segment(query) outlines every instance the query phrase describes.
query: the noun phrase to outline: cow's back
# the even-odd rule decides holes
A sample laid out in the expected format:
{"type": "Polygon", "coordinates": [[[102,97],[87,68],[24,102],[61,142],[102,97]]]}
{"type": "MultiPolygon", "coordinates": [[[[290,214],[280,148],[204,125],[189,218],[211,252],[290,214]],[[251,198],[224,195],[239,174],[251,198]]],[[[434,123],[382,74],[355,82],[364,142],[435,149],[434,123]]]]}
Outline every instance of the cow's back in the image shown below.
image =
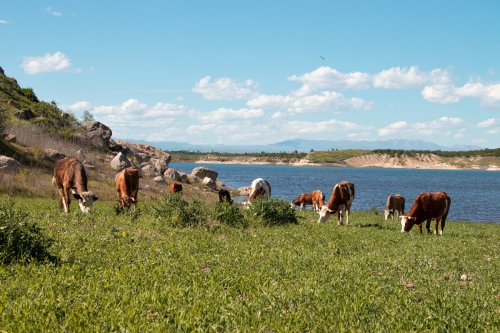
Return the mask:
{"type": "Polygon", "coordinates": [[[128,193],[128,194],[133,195],[137,193],[139,185],[139,174],[138,169],[130,167],[124,170],[124,178],[128,193]]]}
{"type": "Polygon", "coordinates": [[[74,157],[66,157],[66,158],[56,161],[54,172],[53,182],[59,187],[67,186],[71,187],[75,187],[77,182],[86,192],[87,188],[87,176],[84,168],[82,164],[79,160],[74,157]]]}
{"type": "Polygon", "coordinates": [[[451,202],[450,197],[444,192],[426,192],[418,195],[413,205],[408,214],[410,216],[422,217],[429,218],[435,218],[443,216],[448,214],[451,202]]]}

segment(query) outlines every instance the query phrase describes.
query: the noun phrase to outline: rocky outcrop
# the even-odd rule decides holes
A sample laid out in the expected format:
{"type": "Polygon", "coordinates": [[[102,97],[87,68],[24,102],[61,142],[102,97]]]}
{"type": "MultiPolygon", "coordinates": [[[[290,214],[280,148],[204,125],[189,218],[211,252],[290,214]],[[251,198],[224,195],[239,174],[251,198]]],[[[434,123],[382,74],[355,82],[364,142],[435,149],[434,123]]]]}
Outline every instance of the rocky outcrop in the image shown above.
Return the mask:
{"type": "MultiPolygon", "coordinates": [[[[171,160],[171,155],[165,152],[158,150],[150,145],[140,144],[130,144],[123,141],[119,141],[115,144],[122,146],[121,152],[129,158],[132,164],[138,165],[142,176],[145,177],[155,177],[160,176],[168,170],[168,166],[171,160]]],[[[164,179],[171,179],[167,174],[164,179]]]]}
{"type": "Polygon", "coordinates": [[[9,133],[5,133],[1,135],[3,136],[2,137],[4,141],[12,143],[16,143],[17,138],[16,135],[9,133]]]}
{"type": "Polygon", "coordinates": [[[21,165],[18,161],[10,157],[0,155],[0,172],[16,172],[20,169],[21,165]]]}
{"type": "Polygon", "coordinates": [[[203,184],[213,189],[217,188],[216,187],[216,183],[212,178],[206,177],[202,180],[202,182],[203,184]]]}
{"type": "Polygon", "coordinates": [[[35,118],[35,116],[32,112],[31,110],[27,109],[23,109],[15,113],[15,117],[22,120],[29,120],[35,118]]]}
{"type": "Polygon", "coordinates": [[[120,152],[111,160],[110,164],[113,169],[115,172],[119,172],[124,169],[132,166],[131,162],[127,159],[125,155],[120,152]]]}
{"type": "Polygon", "coordinates": [[[149,160],[149,163],[154,167],[157,172],[161,174],[165,172],[168,168],[169,162],[170,164],[171,157],[168,153],[167,156],[156,157],[149,160]]]}
{"type": "Polygon", "coordinates": [[[164,178],[161,176],[157,176],[154,178],[154,182],[158,183],[162,183],[165,182],[164,178]]]}
{"type": "Polygon", "coordinates": [[[411,156],[403,154],[399,156],[392,156],[385,154],[367,154],[346,159],[344,162],[347,166],[360,167],[370,167],[393,168],[410,168],[433,169],[456,169],[456,167],[445,162],[441,157],[434,154],[416,154],[415,156],[411,156]]]}
{"type": "Polygon", "coordinates": [[[166,180],[181,181],[182,181],[182,179],[180,173],[176,170],[172,168],[168,168],[163,174],[163,176],[166,180]]]}
{"type": "Polygon", "coordinates": [[[203,178],[207,177],[213,180],[215,182],[218,176],[218,172],[212,169],[208,168],[204,166],[200,166],[202,167],[197,167],[192,170],[191,174],[196,177],[201,179],[205,179],[203,178]]]}

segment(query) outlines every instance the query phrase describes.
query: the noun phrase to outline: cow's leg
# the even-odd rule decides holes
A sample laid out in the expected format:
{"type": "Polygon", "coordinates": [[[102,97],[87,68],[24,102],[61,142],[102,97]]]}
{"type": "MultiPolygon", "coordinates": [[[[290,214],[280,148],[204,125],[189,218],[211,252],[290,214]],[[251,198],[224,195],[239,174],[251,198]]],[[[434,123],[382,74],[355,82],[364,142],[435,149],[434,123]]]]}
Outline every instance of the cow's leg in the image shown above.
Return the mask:
{"type": "Polygon", "coordinates": [[[434,234],[437,235],[438,233],[438,229],[441,219],[442,218],[436,218],[435,222],[435,226],[433,227],[435,227],[434,234]]]}
{"type": "Polygon", "coordinates": [[[342,225],[343,224],[343,220],[345,207],[344,205],[342,206],[340,206],[338,211],[337,213],[338,221],[338,225],[342,225]]]}
{"type": "Polygon", "coordinates": [[[70,201],[71,201],[70,197],[71,195],[71,191],[69,187],[68,187],[63,190],[64,203],[63,201],[64,207],[64,209],[65,213],[69,213],[70,201]]]}
{"type": "Polygon", "coordinates": [[[431,222],[432,219],[430,218],[428,219],[427,219],[426,223],[426,227],[428,234],[431,234],[432,232],[430,228],[431,222]]]}
{"type": "Polygon", "coordinates": [[[300,211],[302,211],[305,207],[305,203],[301,203],[300,207],[300,211]]]}
{"type": "Polygon", "coordinates": [[[418,225],[419,233],[421,236],[422,234],[422,224],[420,224],[418,225]]]}
{"type": "Polygon", "coordinates": [[[62,210],[66,211],[65,199],[64,198],[64,193],[63,189],[59,189],[59,204],[60,210],[62,210]]]}
{"type": "Polygon", "coordinates": [[[443,218],[442,216],[441,223],[441,230],[439,231],[439,235],[443,235],[444,233],[444,228],[446,220],[446,216],[444,216],[443,218]]]}
{"type": "Polygon", "coordinates": [[[347,206],[346,209],[346,225],[349,225],[350,207],[351,206],[347,206]]]}

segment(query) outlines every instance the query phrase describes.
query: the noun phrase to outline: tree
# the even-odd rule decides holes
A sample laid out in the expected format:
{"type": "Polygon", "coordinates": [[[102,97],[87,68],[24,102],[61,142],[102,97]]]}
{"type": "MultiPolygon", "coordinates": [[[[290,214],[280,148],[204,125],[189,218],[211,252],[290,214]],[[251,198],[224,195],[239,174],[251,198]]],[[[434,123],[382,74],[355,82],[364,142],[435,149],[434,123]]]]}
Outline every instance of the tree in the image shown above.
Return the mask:
{"type": "Polygon", "coordinates": [[[84,123],[89,121],[93,121],[94,120],[94,116],[87,110],[85,111],[84,111],[81,118],[84,123]]]}

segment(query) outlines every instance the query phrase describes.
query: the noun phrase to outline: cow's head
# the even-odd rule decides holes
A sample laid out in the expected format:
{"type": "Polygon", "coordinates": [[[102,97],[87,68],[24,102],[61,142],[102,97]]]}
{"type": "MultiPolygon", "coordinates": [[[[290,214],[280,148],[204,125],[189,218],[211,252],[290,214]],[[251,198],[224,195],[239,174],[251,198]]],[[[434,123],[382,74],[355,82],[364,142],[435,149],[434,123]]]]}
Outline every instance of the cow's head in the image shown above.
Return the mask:
{"type": "Polygon", "coordinates": [[[83,192],[79,194],[74,192],[73,196],[77,199],[79,200],[79,206],[82,212],[87,213],[89,212],[93,204],[93,202],[98,200],[98,198],[90,191],[86,191],[88,192],[83,192]]]}
{"type": "Polygon", "coordinates": [[[137,204],[138,200],[137,200],[132,197],[127,197],[125,198],[120,198],[119,201],[120,205],[125,209],[129,209],[132,203],[137,204]]]}
{"type": "Polygon", "coordinates": [[[329,218],[331,214],[335,213],[337,211],[329,209],[327,205],[323,205],[319,213],[319,218],[318,223],[320,223],[324,222],[329,218]]]}
{"type": "Polygon", "coordinates": [[[406,216],[407,215],[402,215],[398,217],[401,219],[401,223],[402,229],[401,227],[401,232],[409,232],[412,228],[416,221],[416,217],[406,216]]]}
{"type": "Polygon", "coordinates": [[[391,210],[385,209],[384,212],[384,216],[385,220],[389,220],[393,215],[393,212],[391,210]]]}

